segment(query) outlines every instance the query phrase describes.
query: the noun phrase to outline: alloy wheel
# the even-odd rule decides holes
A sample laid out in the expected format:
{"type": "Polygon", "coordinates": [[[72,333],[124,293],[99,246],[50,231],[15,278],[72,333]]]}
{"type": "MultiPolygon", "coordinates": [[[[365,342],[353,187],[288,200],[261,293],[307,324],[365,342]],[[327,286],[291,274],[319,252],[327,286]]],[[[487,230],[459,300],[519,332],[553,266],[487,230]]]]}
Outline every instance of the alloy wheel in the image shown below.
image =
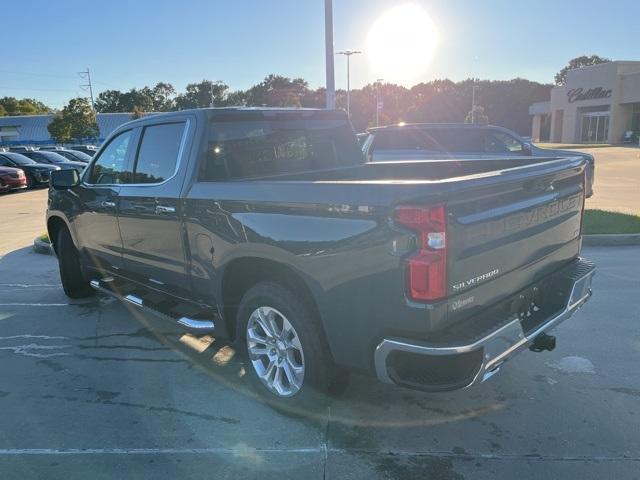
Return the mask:
{"type": "Polygon", "coordinates": [[[277,310],[268,306],[263,306],[254,310],[249,318],[246,329],[247,348],[250,360],[257,375],[266,388],[274,394],[281,397],[290,397],[296,394],[302,386],[305,372],[304,353],[296,330],[285,316],[277,310]]]}

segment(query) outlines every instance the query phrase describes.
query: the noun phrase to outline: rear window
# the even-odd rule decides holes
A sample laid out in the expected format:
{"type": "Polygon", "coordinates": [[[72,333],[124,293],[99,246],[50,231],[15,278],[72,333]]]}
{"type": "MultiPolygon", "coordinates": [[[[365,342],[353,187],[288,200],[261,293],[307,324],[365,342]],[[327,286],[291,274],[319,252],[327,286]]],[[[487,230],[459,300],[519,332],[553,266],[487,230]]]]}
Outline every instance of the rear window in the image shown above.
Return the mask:
{"type": "Polygon", "coordinates": [[[344,120],[319,119],[270,119],[266,120],[215,122],[210,123],[206,155],[200,180],[206,181],[278,175],[333,168],[363,163],[363,157],[352,129],[344,120]]]}
{"type": "Polygon", "coordinates": [[[397,129],[383,130],[376,132],[373,146],[373,150],[419,150],[428,153],[476,153],[484,151],[483,136],[478,130],[467,128],[408,128],[406,129],[397,129]]]}

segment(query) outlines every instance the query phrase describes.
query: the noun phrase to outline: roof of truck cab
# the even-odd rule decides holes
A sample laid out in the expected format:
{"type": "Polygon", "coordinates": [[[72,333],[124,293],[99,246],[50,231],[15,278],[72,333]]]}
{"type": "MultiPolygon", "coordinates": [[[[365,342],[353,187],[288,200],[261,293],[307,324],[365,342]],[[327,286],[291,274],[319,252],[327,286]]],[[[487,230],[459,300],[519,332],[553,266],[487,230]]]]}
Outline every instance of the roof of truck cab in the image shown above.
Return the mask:
{"type": "Polygon", "coordinates": [[[151,118],[155,121],[190,115],[195,115],[201,117],[206,117],[210,120],[214,120],[218,118],[222,120],[233,119],[237,120],[246,119],[256,119],[256,117],[270,117],[280,115],[308,117],[313,116],[320,116],[324,118],[335,119],[346,119],[346,113],[342,110],[331,110],[316,108],[297,108],[275,107],[212,107],[208,108],[203,108],[189,109],[155,114],[151,117],[146,115],[138,119],[133,120],[119,127],[125,126],[130,127],[139,124],[145,123],[151,118]]]}
{"type": "Polygon", "coordinates": [[[402,124],[397,124],[368,128],[367,131],[372,133],[378,131],[393,130],[417,128],[468,128],[466,129],[475,128],[475,129],[482,128],[493,128],[502,129],[503,127],[493,125],[485,124],[455,123],[404,123],[402,124]]]}

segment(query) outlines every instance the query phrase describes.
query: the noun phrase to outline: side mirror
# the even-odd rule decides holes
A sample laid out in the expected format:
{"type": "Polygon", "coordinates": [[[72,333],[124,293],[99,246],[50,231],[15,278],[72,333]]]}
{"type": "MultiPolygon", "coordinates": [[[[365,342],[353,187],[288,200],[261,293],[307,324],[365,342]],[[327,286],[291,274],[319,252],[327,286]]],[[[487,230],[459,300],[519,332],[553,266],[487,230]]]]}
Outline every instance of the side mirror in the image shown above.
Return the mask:
{"type": "Polygon", "coordinates": [[[76,169],[67,169],[61,170],[51,171],[50,184],[54,189],[62,190],[71,188],[75,186],[79,185],[80,181],[79,175],[76,169]]]}
{"type": "Polygon", "coordinates": [[[522,151],[524,155],[532,156],[532,147],[530,143],[526,142],[525,141],[522,145],[522,151]]]}

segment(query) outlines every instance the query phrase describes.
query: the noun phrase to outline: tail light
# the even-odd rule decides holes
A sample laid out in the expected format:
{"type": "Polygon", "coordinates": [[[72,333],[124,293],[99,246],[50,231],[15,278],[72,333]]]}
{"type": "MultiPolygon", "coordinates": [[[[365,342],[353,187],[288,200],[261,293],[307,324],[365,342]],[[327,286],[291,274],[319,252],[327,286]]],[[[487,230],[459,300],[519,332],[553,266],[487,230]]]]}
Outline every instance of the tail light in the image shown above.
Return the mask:
{"type": "Polygon", "coordinates": [[[446,296],[447,290],[447,271],[446,210],[444,204],[440,204],[433,206],[403,205],[396,208],[394,219],[397,224],[414,231],[418,234],[419,249],[417,253],[407,259],[406,268],[406,282],[407,294],[411,299],[419,301],[431,301],[440,299],[446,296]]]}

